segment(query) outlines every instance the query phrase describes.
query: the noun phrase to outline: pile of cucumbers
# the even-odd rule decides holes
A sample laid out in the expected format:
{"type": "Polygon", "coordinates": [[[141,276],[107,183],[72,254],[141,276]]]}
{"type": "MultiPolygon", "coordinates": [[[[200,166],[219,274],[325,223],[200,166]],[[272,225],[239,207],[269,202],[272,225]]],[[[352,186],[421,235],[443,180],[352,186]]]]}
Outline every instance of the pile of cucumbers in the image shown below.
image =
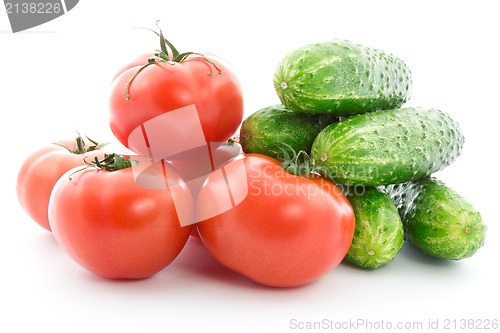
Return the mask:
{"type": "Polygon", "coordinates": [[[282,104],[266,107],[250,115],[241,125],[240,142],[245,153],[259,153],[278,158],[283,158],[283,147],[308,153],[320,173],[344,191],[355,213],[356,223],[353,241],[345,260],[361,267],[376,268],[393,260],[405,240],[429,256],[455,260],[471,257],[485,242],[486,227],[479,213],[468,200],[431,175],[456,161],[462,150],[465,140],[459,124],[446,113],[434,108],[420,107],[401,107],[411,97],[412,83],[411,71],[401,59],[385,52],[348,41],[335,39],[325,42],[306,45],[291,52],[278,64],[274,79],[274,86],[282,104]]]}

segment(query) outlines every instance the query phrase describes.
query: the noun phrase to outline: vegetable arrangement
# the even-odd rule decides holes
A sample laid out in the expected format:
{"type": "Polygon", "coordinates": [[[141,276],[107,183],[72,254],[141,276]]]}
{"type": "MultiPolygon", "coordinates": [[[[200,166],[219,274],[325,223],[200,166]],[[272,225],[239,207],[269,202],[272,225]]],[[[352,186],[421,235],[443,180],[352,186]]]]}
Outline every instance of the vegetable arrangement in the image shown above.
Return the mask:
{"type": "Polygon", "coordinates": [[[64,141],[45,147],[29,156],[21,168],[17,181],[17,194],[22,207],[39,224],[52,233],[63,250],[85,269],[106,278],[146,278],[162,270],[177,257],[191,235],[199,237],[207,249],[220,264],[260,284],[277,287],[299,286],[312,282],[334,269],[343,259],[355,265],[373,269],[392,261],[406,240],[428,255],[455,260],[472,256],[484,243],[486,228],[477,210],[466,199],[430,175],[451,164],[460,154],[465,140],[459,126],[447,113],[432,108],[400,106],[410,98],[412,83],[410,70],[402,60],[385,52],[342,40],[307,45],[290,53],[278,64],[274,79],[276,91],[282,103],[261,109],[243,121],[243,103],[240,85],[229,64],[220,57],[194,52],[179,53],[159,29],[160,50],[140,56],[122,68],[113,79],[110,97],[110,126],[115,136],[132,154],[119,154],[92,140],[88,143],[79,135],[75,142],[64,141]],[[240,144],[231,138],[240,125],[240,144]]]}
{"type": "Polygon", "coordinates": [[[275,156],[277,151],[275,141],[283,141],[289,148],[301,150],[312,157],[316,171],[343,189],[354,210],[356,225],[353,241],[345,260],[361,267],[376,268],[392,260],[402,246],[403,238],[426,254],[437,257],[457,260],[472,256],[484,243],[486,228],[479,213],[465,198],[434,178],[429,178],[434,172],[442,170],[457,159],[463,149],[464,137],[459,125],[450,115],[434,108],[424,107],[400,107],[410,98],[412,86],[411,71],[402,60],[392,55],[347,41],[333,40],[326,42],[307,45],[291,52],[279,63],[274,78],[274,86],[282,104],[271,108],[289,111],[286,118],[280,115],[260,116],[262,110],[247,118],[241,126],[240,139],[245,153],[257,152],[275,156]],[[339,116],[312,138],[315,134],[307,128],[311,125],[301,118],[310,115],[339,116]],[[313,142],[310,148],[297,142],[307,133],[313,142]],[[291,134],[288,128],[293,126],[298,135],[291,134]]]}

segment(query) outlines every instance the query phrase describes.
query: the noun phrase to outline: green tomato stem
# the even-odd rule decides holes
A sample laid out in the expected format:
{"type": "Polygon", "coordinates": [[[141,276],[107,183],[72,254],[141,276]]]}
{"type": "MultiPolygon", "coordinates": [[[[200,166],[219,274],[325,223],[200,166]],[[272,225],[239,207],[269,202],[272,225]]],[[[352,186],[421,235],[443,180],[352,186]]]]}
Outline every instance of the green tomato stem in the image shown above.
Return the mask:
{"type": "Polygon", "coordinates": [[[308,178],[313,173],[319,174],[320,171],[324,171],[322,167],[315,165],[315,161],[311,158],[307,152],[303,150],[297,152],[289,145],[283,142],[281,142],[274,145],[281,150],[284,157],[278,156],[278,160],[282,161],[281,168],[287,172],[294,175],[303,177],[308,178]]]}
{"type": "Polygon", "coordinates": [[[211,59],[204,55],[200,53],[194,52],[189,52],[179,53],[179,52],[172,43],[165,38],[161,29],[158,24],[158,20],[156,24],[159,30],[159,32],[149,28],[142,28],[154,32],[160,39],[160,50],[156,50],[153,56],[148,59],[148,63],[145,64],[138,69],[127,83],[124,90],[124,98],[129,101],[131,97],[129,93],[130,86],[132,82],[139,74],[142,70],[151,65],[160,62],[164,62],[168,64],[173,65],[180,63],[186,60],[189,56],[194,55],[199,56],[208,61],[211,66],[211,71],[207,73],[211,77],[214,73],[214,68],[219,74],[223,74],[221,68],[216,65],[211,59]],[[170,57],[169,52],[171,55],[170,57]]]}
{"type": "Polygon", "coordinates": [[[79,172],[86,170],[90,168],[94,168],[111,172],[126,169],[138,164],[138,160],[132,159],[127,155],[123,155],[115,153],[105,154],[103,159],[99,160],[97,156],[95,157],[93,161],[88,162],[84,157],[85,166],[75,171],[69,175],[69,180],[72,181],[72,176],[79,172]]]}
{"type": "Polygon", "coordinates": [[[60,143],[52,143],[54,144],[62,147],[66,149],[70,152],[74,154],[80,155],[89,152],[99,149],[108,144],[109,143],[99,143],[91,139],[87,136],[85,137],[94,145],[89,145],[89,147],[85,148],[86,143],[85,142],[81,135],[77,132],[78,136],[75,138],[76,144],[76,146],[74,150],[71,149],[65,145],[64,145],[60,143]]]}

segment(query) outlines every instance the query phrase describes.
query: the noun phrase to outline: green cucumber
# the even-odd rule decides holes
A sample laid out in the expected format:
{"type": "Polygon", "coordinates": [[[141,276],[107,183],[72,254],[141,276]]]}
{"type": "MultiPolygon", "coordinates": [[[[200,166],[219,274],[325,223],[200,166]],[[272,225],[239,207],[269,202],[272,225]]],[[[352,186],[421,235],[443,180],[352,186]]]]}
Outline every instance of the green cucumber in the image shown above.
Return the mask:
{"type": "Polygon", "coordinates": [[[400,59],[388,53],[344,40],[333,39],[329,41],[303,46],[291,52],[278,64],[274,77],[274,86],[281,101],[288,109],[310,113],[328,113],[336,115],[349,115],[399,107],[410,98],[412,87],[412,80],[411,73],[407,65],[400,59]]]}
{"type": "Polygon", "coordinates": [[[487,228],[483,222],[480,214],[472,204],[458,193],[435,178],[428,177],[420,181],[413,181],[402,184],[388,186],[387,190],[399,210],[405,230],[405,237],[408,242],[426,254],[435,257],[456,260],[471,257],[484,244],[487,228]]]}
{"type": "Polygon", "coordinates": [[[443,169],[450,164],[460,155],[464,140],[459,124],[448,115],[436,109],[417,107],[387,110],[365,114],[355,115],[324,128],[316,138],[312,147],[311,156],[327,177],[340,184],[374,186],[386,185],[405,182],[424,177],[443,169]]]}
{"type": "Polygon", "coordinates": [[[282,104],[267,107],[256,111],[243,121],[240,131],[240,143],[245,153],[257,153],[266,155],[277,158],[283,155],[279,143],[284,143],[290,146],[296,152],[303,150],[309,154],[314,139],[321,130],[328,125],[338,120],[340,118],[326,115],[312,115],[293,112],[285,108],[282,104]]]}
{"type": "Polygon", "coordinates": [[[372,188],[366,187],[362,193],[358,194],[352,191],[346,195],[353,209],[355,217],[355,230],[353,240],[350,248],[345,258],[346,261],[358,266],[368,268],[376,268],[393,260],[403,245],[404,237],[403,226],[397,208],[389,196],[376,188],[372,188]]]}

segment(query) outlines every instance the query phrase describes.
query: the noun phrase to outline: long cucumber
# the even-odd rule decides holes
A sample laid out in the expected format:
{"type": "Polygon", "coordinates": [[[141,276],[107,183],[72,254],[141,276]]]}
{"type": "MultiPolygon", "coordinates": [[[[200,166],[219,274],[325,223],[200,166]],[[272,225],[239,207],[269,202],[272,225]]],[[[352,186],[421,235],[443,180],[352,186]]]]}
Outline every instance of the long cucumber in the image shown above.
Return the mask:
{"type": "Polygon", "coordinates": [[[413,245],[429,256],[457,260],[472,256],[484,244],[487,228],[476,208],[465,198],[442,182],[431,177],[418,181],[413,181],[402,184],[388,186],[386,189],[395,203],[399,210],[405,230],[405,238],[413,245]]]}
{"type": "Polygon", "coordinates": [[[337,115],[349,115],[399,107],[410,98],[412,87],[412,77],[408,66],[399,58],[381,50],[371,48],[344,40],[334,39],[332,40],[303,46],[286,55],[278,65],[274,77],[274,86],[281,101],[286,107],[292,110],[309,113],[327,113],[337,115]]]}
{"type": "Polygon", "coordinates": [[[357,185],[374,186],[394,184],[422,178],[443,169],[454,161],[460,155],[464,142],[464,137],[458,123],[447,114],[434,108],[410,107],[406,108],[386,110],[371,113],[352,116],[337,123],[328,126],[321,131],[312,145],[311,154],[317,165],[322,167],[326,175],[335,182],[348,185],[357,185]]]}

